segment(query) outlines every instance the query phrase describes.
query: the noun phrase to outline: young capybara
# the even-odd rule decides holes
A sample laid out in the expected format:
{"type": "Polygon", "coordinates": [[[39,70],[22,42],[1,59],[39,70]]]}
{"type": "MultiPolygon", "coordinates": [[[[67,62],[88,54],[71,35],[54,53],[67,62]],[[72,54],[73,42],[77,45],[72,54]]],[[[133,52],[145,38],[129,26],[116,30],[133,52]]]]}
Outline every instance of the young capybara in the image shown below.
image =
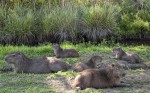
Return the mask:
{"type": "Polygon", "coordinates": [[[74,81],[72,86],[74,87],[72,88],[78,88],[82,89],[89,88],[96,88],[96,89],[100,88],[104,88],[119,87],[127,87],[131,85],[121,82],[121,78],[125,76],[124,69],[118,64],[113,64],[111,65],[107,66],[109,67],[98,69],[88,69],[81,72],[79,73],[81,74],[77,75],[74,81]]]}
{"type": "Polygon", "coordinates": [[[122,48],[118,47],[117,48],[113,48],[113,52],[115,56],[114,58],[113,56],[113,58],[126,61],[130,63],[140,63],[144,61],[138,56],[138,55],[134,53],[124,52],[122,48]]]}
{"type": "Polygon", "coordinates": [[[74,49],[63,49],[59,46],[61,45],[55,44],[53,46],[54,53],[57,58],[64,58],[75,57],[79,57],[79,53],[74,49]]]}
{"type": "Polygon", "coordinates": [[[26,57],[23,53],[19,52],[14,52],[16,53],[12,53],[6,56],[4,57],[6,58],[4,58],[6,62],[14,65],[14,72],[19,73],[40,73],[38,74],[47,73],[61,71],[66,71],[68,69],[68,65],[64,62],[54,57],[47,57],[33,58],[33,59],[26,57]]]}
{"type": "Polygon", "coordinates": [[[76,63],[72,66],[72,70],[79,72],[84,71],[82,70],[89,69],[96,68],[98,64],[102,61],[102,58],[99,56],[97,56],[95,55],[91,57],[88,62],[80,63],[76,63]]]}

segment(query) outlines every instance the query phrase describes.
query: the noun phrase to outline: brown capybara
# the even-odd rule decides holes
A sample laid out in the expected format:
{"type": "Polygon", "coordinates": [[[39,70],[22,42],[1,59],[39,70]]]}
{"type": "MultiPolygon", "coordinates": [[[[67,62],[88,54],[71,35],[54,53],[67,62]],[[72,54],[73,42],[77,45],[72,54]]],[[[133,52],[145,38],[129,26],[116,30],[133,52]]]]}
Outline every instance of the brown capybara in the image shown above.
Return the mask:
{"type": "Polygon", "coordinates": [[[96,88],[96,89],[100,88],[104,88],[119,87],[127,87],[131,85],[121,82],[121,78],[125,76],[124,69],[118,64],[113,64],[111,65],[107,66],[109,67],[98,69],[88,69],[81,72],[79,73],[81,74],[77,75],[74,81],[72,86],[74,87],[72,88],[78,88],[82,89],[89,88],[96,88]]]}
{"type": "Polygon", "coordinates": [[[94,55],[94,56],[91,57],[88,62],[81,63],[77,63],[73,64],[72,69],[73,70],[79,72],[84,71],[82,70],[89,69],[96,68],[98,64],[102,61],[102,58],[99,56],[94,55]]]}
{"type": "MultiPolygon", "coordinates": [[[[124,69],[142,69],[140,68],[145,69],[149,69],[150,67],[150,65],[143,63],[133,64],[129,63],[126,61],[118,61],[118,62],[114,62],[120,64],[124,69]]],[[[102,62],[97,65],[97,68],[104,68],[113,63],[115,63],[113,62],[107,61],[109,62],[102,62]]]]}
{"type": "Polygon", "coordinates": [[[142,69],[140,68],[145,69],[146,69],[150,68],[150,65],[144,63],[144,62],[136,64],[129,63],[126,61],[119,61],[118,63],[122,64],[123,68],[126,69],[142,69]]]}
{"type": "Polygon", "coordinates": [[[47,73],[61,71],[66,71],[68,69],[68,65],[64,62],[54,57],[47,57],[33,58],[33,59],[26,57],[23,53],[19,52],[14,52],[16,53],[12,53],[6,56],[4,57],[6,58],[4,58],[6,62],[14,65],[14,72],[19,73],[40,73],[38,74],[47,73]]]}
{"type": "Polygon", "coordinates": [[[126,61],[130,63],[140,63],[144,61],[138,56],[138,55],[134,53],[125,52],[121,49],[123,48],[118,47],[117,48],[113,48],[113,52],[115,56],[114,58],[113,56],[113,58],[126,61]]]}
{"type": "Polygon", "coordinates": [[[79,53],[74,49],[63,49],[59,46],[61,45],[55,44],[53,46],[54,53],[57,58],[64,58],[75,57],[79,57],[79,53]]]}

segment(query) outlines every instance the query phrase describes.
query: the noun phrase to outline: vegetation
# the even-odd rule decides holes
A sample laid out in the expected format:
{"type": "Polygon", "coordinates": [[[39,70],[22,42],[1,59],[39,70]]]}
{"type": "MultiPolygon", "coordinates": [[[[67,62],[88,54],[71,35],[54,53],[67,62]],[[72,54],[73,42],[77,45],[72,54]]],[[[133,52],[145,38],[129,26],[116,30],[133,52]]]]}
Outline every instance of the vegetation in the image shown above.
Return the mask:
{"type": "MultiPolygon", "coordinates": [[[[0,72],[0,89],[2,93],[25,93],[23,92],[32,93],[34,92],[39,93],[49,93],[47,92],[54,93],[58,93],[59,89],[60,89],[61,92],[61,88],[59,88],[59,83],[55,82],[56,84],[57,85],[53,86],[52,85],[54,82],[48,82],[48,80],[58,80],[60,77],[61,82],[64,82],[69,79],[74,79],[74,78],[78,73],[72,71],[68,71],[66,72],[62,72],[46,74],[23,74],[25,73],[19,74],[14,74],[13,72],[3,73],[5,72],[0,72]]],[[[65,43],[61,44],[61,47],[66,48],[72,48],[76,49],[80,53],[82,57],[78,58],[63,58],[62,60],[66,61],[67,63],[72,64],[80,61],[81,62],[87,61],[89,57],[93,54],[103,54],[104,52],[105,56],[104,55],[103,60],[108,60],[109,58],[105,55],[111,53],[113,47],[122,46],[122,48],[126,50],[127,51],[132,51],[138,53],[142,58],[146,60],[150,60],[150,54],[149,56],[150,51],[150,47],[141,45],[139,46],[128,46],[116,44],[115,46],[109,46],[104,43],[100,44],[96,46],[90,43],[86,44],[86,45],[81,43],[81,44],[74,45],[70,43],[65,43]]],[[[10,65],[3,61],[4,57],[4,56],[12,52],[16,51],[20,51],[26,54],[26,55],[30,57],[47,56],[53,55],[52,46],[51,44],[47,44],[49,45],[31,46],[33,47],[23,46],[25,45],[19,46],[11,46],[13,45],[5,46],[0,45],[0,69],[4,69],[6,67],[10,67],[10,65]]],[[[149,92],[148,88],[143,88],[139,90],[139,88],[135,86],[136,87],[126,88],[116,88],[110,89],[113,91],[124,93],[129,92],[138,92],[147,93],[149,92]]],[[[78,92],[81,93],[85,93],[89,92],[94,93],[109,93],[107,92],[113,93],[109,91],[111,90],[109,89],[94,89],[88,88],[88,89],[81,91],[78,92]]],[[[128,69],[127,74],[132,74],[130,75],[141,73],[145,71],[146,70],[139,69],[137,70],[129,70],[128,69]]],[[[143,86],[146,82],[146,84],[149,84],[149,81],[145,80],[144,81],[137,79],[133,81],[131,80],[133,84],[138,84],[139,81],[143,86]]],[[[65,92],[66,93],[67,93],[66,89],[65,92]]]]}
{"type": "MultiPolygon", "coordinates": [[[[114,41],[119,40],[128,39],[150,39],[150,0],[0,0],[0,65],[0,92],[3,93],[55,93],[62,92],[66,93],[70,92],[71,93],[76,92],[69,87],[72,81],[78,73],[72,71],[52,73],[46,74],[15,74],[12,72],[2,72],[3,69],[11,68],[11,65],[6,63],[4,60],[5,55],[15,51],[19,51],[25,53],[28,57],[49,56],[53,56],[52,44],[46,43],[44,42],[60,43],[63,48],[73,48],[77,50],[81,54],[81,58],[65,58],[61,59],[70,64],[70,65],[77,62],[82,62],[87,61],[89,57],[93,54],[104,55],[102,60],[107,60],[110,58],[106,55],[111,53],[113,47],[117,47],[120,46],[127,51],[132,51],[138,53],[144,60],[148,61],[147,64],[150,64],[150,47],[145,45],[141,45],[137,46],[133,45],[121,45],[117,43],[114,44],[114,41]],[[79,43],[75,45],[71,43],[61,43],[61,42],[68,40],[74,43],[79,43]],[[28,45],[36,45],[39,44],[39,46],[25,46],[28,45]],[[93,41],[97,43],[97,45],[93,45],[93,41]],[[66,87],[64,91],[62,87],[66,87]],[[110,46],[107,44],[111,42],[110,46]],[[41,45],[41,43],[45,43],[41,45]],[[87,42],[83,43],[80,42],[87,42]]],[[[138,69],[136,70],[127,70],[127,74],[129,78],[127,79],[130,84],[134,84],[134,87],[126,88],[100,89],[94,89],[88,88],[84,90],[77,92],[82,93],[125,93],[130,92],[149,93],[149,70],[138,69]]]]}
{"type": "Polygon", "coordinates": [[[61,42],[67,40],[74,42],[82,42],[87,41],[98,42],[105,38],[112,40],[111,38],[118,40],[125,37],[128,38],[140,38],[138,39],[146,38],[150,38],[150,11],[149,12],[150,6],[150,1],[148,0],[92,0],[1,0],[0,7],[0,44],[19,44],[17,45],[25,44],[34,45],[39,43],[48,42],[61,42]]]}
{"type": "Polygon", "coordinates": [[[146,35],[148,34],[149,36],[150,30],[150,14],[149,16],[150,10],[149,12],[150,6],[150,2],[146,0],[135,0],[136,2],[131,1],[133,0],[127,0],[129,1],[124,0],[121,5],[120,7],[121,7],[119,22],[120,29],[120,33],[122,36],[126,36],[132,38],[147,38],[145,37],[150,38],[146,35]],[[122,28],[124,29],[121,29],[122,28]]]}

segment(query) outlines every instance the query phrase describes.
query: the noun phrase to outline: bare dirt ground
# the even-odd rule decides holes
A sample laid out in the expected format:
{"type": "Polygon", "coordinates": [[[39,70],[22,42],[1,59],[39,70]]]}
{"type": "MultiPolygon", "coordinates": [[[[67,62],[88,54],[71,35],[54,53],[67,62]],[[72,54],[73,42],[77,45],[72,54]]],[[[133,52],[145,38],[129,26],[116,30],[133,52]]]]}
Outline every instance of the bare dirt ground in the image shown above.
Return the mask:
{"type": "MultiPolygon", "coordinates": [[[[132,85],[130,86],[132,87],[120,88],[122,87],[113,88],[103,89],[104,91],[104,93],[150,93],[150,69],[144,69],[142,70],[126,70],[127,72],[126,76],[122,79],[126,82],[132,85]]],[[[71,85],[73,81],[74,78],[66,77],[62,76],[58,76],[54,78],[50,77],[47,77],[45,81],[48,85],[53,87],[55,91],[56,90],[59,93],[76,93],[78,92],[74,90],[76,89],[72,89],[71,85]]],[[[111,54],[105,53],[101,54],[96,54],[101,56],[103,57],[103,61],[106,62],[115,61],[117,60],[111,59],[110,58],[111,54]]],[[[87,55],[82,55],[80,58],[81,63],[83,61],[87,61],[90,56],[92,56],[92,54],[87,54],[89,55],[85,54],[87,55]]],[[[90,88],[92,89],[90,90],[94,90],[94,92],[94,93],[101,93],[99,92],[95,92],[98,90],[90,88]]],[[[81,89],[80,93],[87,93],[82,90],[81,89]]],[[[89,93],[93,93],[93,92],[89,92],[89,93]]]]}
{"type": "Polygon", "coordinates": [[[59,93],[73,93],[76,91],[72,89],[71,85],[73,81],[74,80],[68,79],[67,79],[64,77],[59,76],[61,77],[56,77],[55,79],[53,78],[47,77],[46,81],[48,84],[49,85],[53,87],[55,91],[57,91],[59,93]],[[56,89],[58,90],[55,90],[56,89]]]}

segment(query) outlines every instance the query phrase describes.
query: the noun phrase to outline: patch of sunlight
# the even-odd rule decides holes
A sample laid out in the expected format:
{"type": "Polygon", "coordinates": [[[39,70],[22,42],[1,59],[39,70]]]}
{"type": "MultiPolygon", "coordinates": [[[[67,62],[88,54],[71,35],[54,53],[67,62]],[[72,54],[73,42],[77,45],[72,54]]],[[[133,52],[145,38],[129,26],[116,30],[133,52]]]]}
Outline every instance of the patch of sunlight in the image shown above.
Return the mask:
{"type": "Polygon", "coordinates": [[[130,70],[132,69],[126,71],[129,72],[134,73],[139,72],[144,72],[146,70],[142,69],[130,70]]]}

